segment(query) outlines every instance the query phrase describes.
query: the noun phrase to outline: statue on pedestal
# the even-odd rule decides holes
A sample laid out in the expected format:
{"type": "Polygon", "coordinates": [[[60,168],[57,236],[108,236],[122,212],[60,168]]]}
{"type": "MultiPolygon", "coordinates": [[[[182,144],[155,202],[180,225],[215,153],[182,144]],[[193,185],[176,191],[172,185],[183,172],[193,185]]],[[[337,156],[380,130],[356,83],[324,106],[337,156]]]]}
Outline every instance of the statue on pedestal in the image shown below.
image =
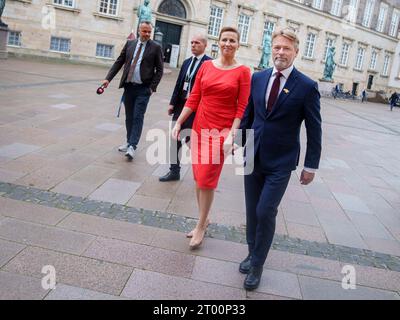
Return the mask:
{"type": "Polygon", "coordinates": [[[328,49],[327,59],[326,57],[326,59],[323,77],[323,80],[329,81],[333,81],[333,73],[335,69],[336,65],[335,60],[334,62],[335,51],[335,47],[333,46],[328,49]]]}
{"type": "Polygon", "coordinates": [[[2,23],[1,17],[5,6],[6,0],[0,0],[0,27],[8,27],[8,25],[3,22],[2,23]]]}
{"type": "Polygon", "coordinates": [[[152,11],[149,5],[150,1],[151,0],[144,0],[144,4],[139,6],[137,13],[138,19],[138,25],[143,21],[147,21],[151,22],[152,20],[152,11]]]}
{"type": "Polygon", "coordinates": [[[271,35],[270,31],[266,31],[265,33],[264,31],[263,42],[263,48],[262,46],[263,51],[260,62],[258,68],[261,69],[265,69],[269,67],[269,62],[271,54],[271,35]]]}

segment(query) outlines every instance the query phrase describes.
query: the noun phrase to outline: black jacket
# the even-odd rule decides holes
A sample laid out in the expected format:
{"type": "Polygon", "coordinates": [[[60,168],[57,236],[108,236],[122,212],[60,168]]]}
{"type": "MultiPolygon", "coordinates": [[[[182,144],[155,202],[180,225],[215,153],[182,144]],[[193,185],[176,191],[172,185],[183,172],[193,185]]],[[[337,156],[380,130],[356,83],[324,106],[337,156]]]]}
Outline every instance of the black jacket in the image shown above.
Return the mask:
{"type": "MultiPolygon", "coordinates": [[[[163,56],[161,46],[152,40],[148,40],[140,66],[140,74],[143,84],[147,85],[155,92],[163,74],[163,56]]],[[[111,81],[123,66],[124,66],[123,72],[119,87],[120,89],[124,86],[131,64],[138,39],[135,40],[128,40],[122,50],[119,56],[109,71],[106,77],[106,80],[111,81]]]]}

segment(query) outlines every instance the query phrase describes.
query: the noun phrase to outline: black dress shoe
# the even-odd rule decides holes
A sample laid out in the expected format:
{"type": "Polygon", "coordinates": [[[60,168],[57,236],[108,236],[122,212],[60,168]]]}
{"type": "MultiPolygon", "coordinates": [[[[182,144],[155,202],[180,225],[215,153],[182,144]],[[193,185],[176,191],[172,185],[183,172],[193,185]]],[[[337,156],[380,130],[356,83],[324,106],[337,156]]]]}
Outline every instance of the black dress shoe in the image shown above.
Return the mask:
{"type": "Polygon", "coordinates": [[[252,290],[257,289],[260,283],[261,277],[263,270],[263,266],[258,266],[256,267],[252,266],[248,274],[245,279],[244,284],[244,288],[247,290],[252,290]]]}
{"type": "Polygon", "coordinates": [[[251,265],[250,262],[251,256],[250,254],[240,263],[239,267],[239,271],[244,274],[248,274],[250,270],[251,265]]]}
{"type": "Polygon", "coordinates": [[[174,181],[180,180],[180,172],[169,171],[167,174],[159,178],[160,183],[161,182],[174,181]]]}

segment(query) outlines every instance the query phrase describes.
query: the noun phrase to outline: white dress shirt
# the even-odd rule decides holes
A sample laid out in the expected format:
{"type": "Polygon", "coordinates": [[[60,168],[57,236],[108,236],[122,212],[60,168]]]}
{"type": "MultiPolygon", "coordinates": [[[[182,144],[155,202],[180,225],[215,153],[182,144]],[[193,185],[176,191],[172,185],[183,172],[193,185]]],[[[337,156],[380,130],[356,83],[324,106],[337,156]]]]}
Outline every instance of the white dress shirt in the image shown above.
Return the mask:
{"type": "Polygon", "coordinates": [[[136,55],[137,51],[139,50],[140,44],[141,43],[142,43],[142,47],[141,52],[137,61],[134,72],[133,73],[132,82],[139,84],[142,84],[142,82],[140,74],[140,65],[143,58],[143,55],[148,41],[142,42],[141,42],[139,38],[133,55],[133,57],[131,63],[132,64],[136,55]]]}

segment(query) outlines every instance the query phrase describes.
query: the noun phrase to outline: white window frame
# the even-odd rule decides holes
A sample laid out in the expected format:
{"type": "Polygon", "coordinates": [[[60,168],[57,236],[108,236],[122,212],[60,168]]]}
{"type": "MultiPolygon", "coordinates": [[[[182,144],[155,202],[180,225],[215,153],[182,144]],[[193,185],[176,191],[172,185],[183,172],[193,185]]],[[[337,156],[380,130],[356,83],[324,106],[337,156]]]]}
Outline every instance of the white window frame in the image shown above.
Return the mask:
{"type": "Polygon", "coordinates": [[[100,43],[97,43],[96,46],[96,57],[103,58],[112,59],[114,55],[114,48],[116,48],[112,45],[100,43]],[[109,47],[111,50],[111,52],[110,56],[108,56],[104,54],[106,47],[109,47]],[[98,54],[100,50],[101,52],[102,50],[103,54],[98,54]]]}
{"type": "Polygon", "coordinates": [[[356,23],[357,19],[359,3],[361,1],[357,0],[350,0],[349,5],[349,10],[347,18],[348,21],[352,23],[356,23]]]}
{"type": "Polygon", "coordinates": [[[316,9],[321,10],[323,9],[323,0],[313,0],[312,5],[312,7],[316,9]]]}
{"type": "Polygon", "coordinates": [[[249,43],[248,42],[248,38],[250,29],[251,21],[251,17],[252,16],[241,13],[238,18],[238,30],[240,34],[240,43],[245,44],[249,43]]]}
{"type": "Polygon", "coordinates": [[[389,67],[391,56],[387,54],[386,54],[384,58],[384,62],[382,72],[382,76],[388,76],[389,67]]]}
{"type": "Polygon", "coordinates": [[[399,25],[400,11],[399,11],[396,9],[395,8],[392,14],[392,17],[389,29],[389,35],[393,37],[397,37],[397,33],[399,25]]]}
{"type": "Polygon", "coordinates": [[[334,46],[335,42],[335,40],[331,38],[326,38],[325,45],[325,50],[323,58],[323,62],[325,62],[327,58],[329,48],[333,46],[334,46]]]}
{"type": "Polygon", "coordinates": [[[75,8],[75,0],[53,0],[53,4],[64,7],[71,8],[75,8]]]}
{"type": "MultiPolygon", "coordinates": [[[[11,30],[8,33],[7,42],[7,46],[16,47],[22,47],[22,35],[21,31],[17,31],[11,30]],[[18,36],[18,42],[17,44],[13,43],[11,44],[9,43],[10,39],[10,38],[12,34],[17,34],[18,36]]],[[[15,38],[14,36],[13,38],[15,38]]]]}
{"type": "Polygon", "coordinates": [[[378,57],[378,52],[374,50],[373,50],[371,54],[371,59],[369,69],[372,70],[376,70],[376,68],[378,57]]]}
{"type": "Polygon", "coordinates": [[[307,35],[306,43],[305,48],[304,55],[302,55],[306,58],[310,58],[310,59],[314,58],[315,48],[316,40],[317,36],[315,33],[311,32],[310,31],[307,35]]]}
{"type": "Polygon", "coordinates": [[[50,43],[50,51],[65,53],[70,53],[71,49],[71,39],[69,38],[65,38],[61,37],[51,36],[50,43]],[[61,40],[65,40],[68,41],[68,51],[62,51],[61,48],[61,40]],[[52,48],[52,40],[55,39],[59,41],[57,49],[52,48]]]}
{"type": "Polygon", "coordinates": [[[343,43],[342,48],[340,62],[339,64],[343,66],[347,66],[348,62],[349,55],[350,49],[350,44],[348,43],[343,43]]]}
{"type": "Polygon", "coordinates": [[[363,26],[368,27],[370,26],[373,14],[373,12],[375,5],[375,0],[367,0],[366,6],[365,7],[364,14],[363,18],[362,23],[363,26]]]}
{"type": "Polygon", "coordinates": [[[120,2],[119,0],[99,0],[98,12],[101,14],[106,15],[112,16],[116,16],[118,15],[120,2]],[[116,2],[115,7],[115,13],[112,13],[111,8],[112,10],[111,6],[114,1],[116,2]],[[102,3],[103,3],[107,4],[105,8],[106,12],[102,12],[102,3]]]}
{"type": "Polygon", "coordinates": [[[224,16],[224,9],[215,5],[211,5],[210,8],[210,13],[208,29],[208,34],[215,37],[218,37],[221,29],[222,27],[224,16]],[[215,9],[215,15],[213,15],[213,9],[215,9]],[[220,17],[219,15],[220,12],[220,17]]]}
{"type": "Polygon", "coordinates": [[[385,26],[388,9],[388,5],[384,3],[381,3],[378,16],[376,28],[376,31],[381,32],[383,32],[385,26]]]}
{"type": "Polygon", "coordinates": [[[332,0],[332,4],[330,12],[333,15],[341,17],[342,3],[344,1],[340,0],[332,0]]]}
{"type": "Polygon", "coordinates": [[[359,47],[357,51],[356,61],[355,68],[357,70],[362,70],[363,66],[364,59],[365,53],[365,48],[361,47],[359,47]]]}

